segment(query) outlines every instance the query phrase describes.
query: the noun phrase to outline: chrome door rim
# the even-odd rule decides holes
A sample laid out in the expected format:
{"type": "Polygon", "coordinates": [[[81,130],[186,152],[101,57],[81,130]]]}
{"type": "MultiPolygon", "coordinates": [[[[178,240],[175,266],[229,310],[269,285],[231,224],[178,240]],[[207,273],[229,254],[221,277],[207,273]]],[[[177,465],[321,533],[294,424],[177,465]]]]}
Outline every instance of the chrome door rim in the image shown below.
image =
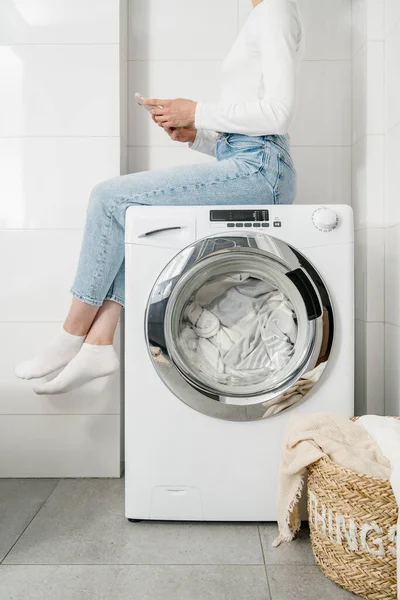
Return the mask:
{"type": "MultiPolygon", "coordinates": [[[[321,361],[320,353],[323,340],[329,340],[321,370],[325,367],[328,360],[333,338],[333,310],[328,291],[317,271],[303,255],[284,242],[265,234],[236,232],[228,235],[218,234],[205,238],[184,249],[187,256],[190,250],[195,254],[206,242],[218,239],[238,241],[246,238],[259,243],[254,247],[245,247],[239,243],[235,248],[208,252],[189,265],[180,264],[173,283],[170,287],[164,318],[164,329],[166,346],[155,353],[149,339],[150,313],[152,302],[157,295],[157,287],[164,273],[161,273],[150,295],[146,313],[146,336],[151,358],[156,369],[165,384],[180,400],[204,414],[224,419],[243,421],[261,419],[274,414],[289,405],[291,391],[295,392],[299,385],[321,361]],[[174,313],[179,313],[179,306],[184,304],[182,291],[197,273],[203,273],[204,282],[208,279],[207,269],[210,259],[226,265],[230,261],[235,262],[237,257],[249,253],[258,258],[280,266],[282,273],[301,268],[306,272],[310,283],[320,300],[326,319],[322,316],[307,322],[312,338],[310,345],[305,348],[303,354],[297,354],[295,361],[291,359],[285,367],[287,374],[281,383],[269,389],[264,388],[250,391],[248,386],[236,394],[224,394],[224,390],[212,384],[206,385],[188,373],[185,363],[181,359],[172,334],[171,325],[174,313]],[[269,245],[268,250],[258,247],[268,239],[269,245]],[[243,405],[240,400],[244,395],[250,402],[243,405]]],[[[305,393],[309,393],[316,382],[308,380],[305,393]]],[[[294,403],[302,399],[300,392],[294,403]]],[[[178,252],[175,259],[182,253],[178,252]]]]}

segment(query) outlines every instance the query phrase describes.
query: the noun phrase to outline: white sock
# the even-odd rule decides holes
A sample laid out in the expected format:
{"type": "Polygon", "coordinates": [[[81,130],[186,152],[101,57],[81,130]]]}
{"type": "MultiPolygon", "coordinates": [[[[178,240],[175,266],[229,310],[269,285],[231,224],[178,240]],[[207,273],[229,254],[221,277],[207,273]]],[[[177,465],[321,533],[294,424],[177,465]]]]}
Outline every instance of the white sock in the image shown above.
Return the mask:
{"type": "Polygon", "coordinates": [[[15,368],[15,372],[16,376],[22,379],[30,379],[43,377],[64,367],[74,358],[81,348],[86,336],[79,336],[73,335],[67,332],[63,328],[55,339],[51,342],[36,356],[29,360],[24,361],[18,364],[15,368]]]}
{"type": "Polygon", "coordinates": [[[35,394],[58,394],[65,393],[77,388],[94,379],[110,375],[119,369],[119,361],[116,353],[112,345],[92,345],[84,342],[80,351],[57,377],[51,381],[39,385],[34,388],[35,394]]]}

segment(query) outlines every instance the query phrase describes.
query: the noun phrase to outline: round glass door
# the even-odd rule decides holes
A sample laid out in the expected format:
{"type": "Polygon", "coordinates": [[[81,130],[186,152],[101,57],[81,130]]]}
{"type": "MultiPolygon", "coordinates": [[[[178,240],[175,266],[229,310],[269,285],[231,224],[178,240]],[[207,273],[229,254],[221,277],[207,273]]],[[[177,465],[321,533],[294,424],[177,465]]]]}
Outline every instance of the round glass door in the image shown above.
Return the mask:
{"type": "Polygon", "coordinates": [[[328,293],[316,271],[302,255],[283,242],[267,235],[250,233],[212,236],[187,247],[174,258],[159,276],[150,296],[146,317],[148,343],[154,365],[165,383],[179,399],[205,414],[231,420],[250,420],[264,418],[276,413],[301,400],[320,377],[326,364],[333,335],[333,315],[328,293]]]}

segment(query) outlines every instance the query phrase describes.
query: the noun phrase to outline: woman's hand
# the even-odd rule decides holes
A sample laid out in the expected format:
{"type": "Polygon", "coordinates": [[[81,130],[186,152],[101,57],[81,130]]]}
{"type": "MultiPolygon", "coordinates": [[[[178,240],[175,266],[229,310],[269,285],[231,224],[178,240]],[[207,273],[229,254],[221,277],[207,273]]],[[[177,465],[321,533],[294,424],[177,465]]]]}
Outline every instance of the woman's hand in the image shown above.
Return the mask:
{"type": "Polygon", "coordinates": [[[196,129],[193,125],[188,127],[182,127],[174,128],[164,127],[164,129],[169,136],[172,140],[184,143],[189,142],[194,142],[196,135],[196,129]]]}
{"type": "Polygon", "coordinates": [[[144,103],[146,105],[158,105],[162,108],[156,108],[151,111],[151,113],[155,118],[156,122],[164,127],[189,127],[193,125],[195,120],[195,114],[197,103],[191,100],[179,98],[174,100],[162,99],[156,99],[146,99],[144,103]]]}
{"type": "Polygon", "coordinates": [[[194,126],[174,128],[164,126],[156,121],[156,117],[152,115],[151,117],[154,122],[160,127],[164,129],[169,136],[175,141],[184,143],[189,142],[194,142],[196,137],[197,130],[194,126]]]}

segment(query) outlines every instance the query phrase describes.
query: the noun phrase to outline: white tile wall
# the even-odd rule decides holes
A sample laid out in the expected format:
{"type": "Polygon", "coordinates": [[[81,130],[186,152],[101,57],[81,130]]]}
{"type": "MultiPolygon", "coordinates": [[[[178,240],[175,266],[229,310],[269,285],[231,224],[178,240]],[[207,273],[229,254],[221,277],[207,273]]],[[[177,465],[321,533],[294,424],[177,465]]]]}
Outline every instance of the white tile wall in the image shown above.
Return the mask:
{"type": "Polygon", "coordinates": [[[162,169],[182,165],[187,165],[195,163],[213,162],[216,158],[190,149],[185,145],[169,147],[145,146],[129,147],[129,172],[138,172],[148,170],[162,169]]]}
{"type": "Polygon", "coordinates": [[[65,396],[37,397],[32,393],[32,383],[18,380],[12,374],[15,362],[28,357],[60,328],[70,302],[69,290],[74,277],[90,189],[98,181],[118,175],[126,155],[127,121],[122,114],[126,108],[120,67],[127,58],[127,50],[119,15],[126,13],[126,0],[15,0],[0,3],[0,195],[0,244],[2,281],[8,282],[0,288],[0,337],[7,340],[7,351],[0,354],[0,453],[8,459],[0,462],[0,477],[119,476],[121,456],[119,376],[95,382],[65,396]]]}
{"type": "Polygon", "coordinates": [[[13,259],[2,261],[2,276],[8,285],[0,288],[0,312],[2,321],[20,322],[39,321],[63,321],[70,303],[69,289],[72,285],[79,253],[82,235],[82,231],[52,230],[9,230],[0,232],[0,255],[4,257],[9,256],[13,259]]]}
{"type": "Polygon", "coordinates": [[[377,412],[375,405],[368,402],[368,398],[381,397],[384,388],[385,410],[386,414],[398,415],[400,410],[398,364],[400,348],[400,305],[400,220],[398,187],[400,126],[400,0],[353,0],[353,48],[354,58],[353,81],[353,154],[353,199],[357,232],[356,312],[359,319],[357,356],[358,372],[365,374],[357,380],[356,396],[360,405],[370,412],[377,412]],[[384,365],[381,360],[382,337],[384,337],[385,352],[384,365]],[[382,268],[382,249],[384,245],[383,259],[384,273],[379,272],[382,268]],[[381,334],[382,320],[385,324],[385,334],[381,334]],[[380,321],[375,324],[367,321],[380,321]]]}
{"type": "Polygon", "coordinates": [[[380,415],[384,414],[384,323],[367,323],[356,319],[355,329],[356,335],[356,350],[355,365],[356,387],[355,410],[355,415],[370,414],[376,414],[380,415]]]}
{"type": "Polygon", "coordinates": [[[400,326],[400,225],[386,228],[385,233],[385,322],[400,326]]]}
{"type": "Polygon", "coordinates": [[[252,7],[251,1],[247,0],[240,0],[238,1],[239,11],[239,28],[242,27],[245,21],[251,13],[252,7]]]}
{"type": "MultiPolygon", "coordinates": [[[[237,31],[238,15],[238,4],[229,0],[203,0],[199,2],[195,0],[169,0],[167,10],[164,0],[148,0],[144,2],[133,0],[130,5],[129,30],[129,60],[160,60],[179,61],[184,59],[188,61],[222,59],[228,51],[235,39],[237,31]]],[[[142,93],[149,92],[143,88],[142,93]]]]}
{"type": "Polygon", "coordinates": [[[305,204],[351,204],[351,151],[349,147],[300,147],[294,146],[291,150],[298,174],[297,185],[297,196],[296,203],[305,204]]]}
{"type": "Polygon", "coordinates": [[[118,44],[118,22],[119,0],[109,0],[102,2],[95,0],[25,0],[14,0],[11,2],[5,1],[0,4],[0,44],[96,44],[101,43],[118,44]]]}
{"type": "Polygon", "coordinates": [[[365,332],[366,367],[365,376],[365,396],[367,413],[374,414],[383,415],[385,411],[384,408],[384,322],[374,323],[364,322],[365,332]]]}
{"type": "Polygon", "coordinates": [[[351,137],[351,61],[304,61],[301,67],[298,108],[296,118],[290,132],[293,145],[312,146],[346,146],[350,144],[351,137]]]}
{"type": "Polygon", "coordinates": [[[352,53],[353,57],[352,88],[352,196],[356,234],[355,242],[356,342],[356,414],[375,413],[384,414],[384,385],[383,364],[384,332],[384,139],[383,115],[384,111],[383,73],[384,57],[384,6],[382,0],[352,0],[352,21],[353,28],[352,53]]]}
{"type": "Polygon", "coordinates": [[[367,105],[368,101],[367,96],[367,45],[363,44],[361,48],[353,58],[352,69],[352,140],[354,144],[366,135],[367,131],[367,116],[368,112],[367,105]]]}
{"type": "Polygon", "coordinates": [[[386,134],[385,163],[385,223],[388,228],[400,223],[400,209],[399,186],[400,160],[400,122],[386,134]]]}
{"type": "Polygon", "coordinates": [[[367,27],[367,39],[373,41],[381,41],[385,39],[385,0],[367,0],[367,10],[368,14],[367,27]]]}
{"type": "Polygon", "coordinates": [[[386,131],[388,131],[393,127],[400,122],[400,80],[399,76],[400,70],[400,21],[390,34],[386,41],[385,71],[386,93],[386,131]]]}
{"type": "Polygon", "coordinates": [[[119,44],[120,53],[123,58],[128,61],[128,33],[129,27],[128,23],[129,19],[129,9],[128,0],[116,0],[119,5],[119,44]]]}
{"type": "Polygon", "coordinates": [[[351,0],[298,0],[298,3],[305,33],[306,47],[305,60],[349,60],[351,56],[351,0]]]}
{"type": "Polygon", "coordinates": [[[366,0],[352,0],[352,56],[354,57],[361,49],[367,40],[367,9],[366,0]]]}
{"type": "Polygon", "coordinates": [[[384,150],[385,136],[381,135],[370,135],[362,137],[352,148],[352,203],[354,211],[354,222],[356,230],[368,227],[384,227],[384,196],[385,192],[384,173],[384,150]]]}
{"type": "Polygon", "coordinates": [[[366,280],[367,276],[367,237],[366,230],[361,230],[355,232],[355,317],[364,323],[366,310],[367,282],[366,280]]]}
{"type": "Polygon", "coordinates": [[[353,5],[352,9],[353,13],[353,56],[358,52],[367,41],[383,41],[385,37],[385,0],[353,0],[353,5]]]}
{"type": "Polygon", "coordinates": [[[385,5],[385,32],[386,38],[400,21],[400,5],[399,0],[386,0],[385,5]]]}
{"type": "Polygon", "coordinates": [[[384,91],[384,69],[385,51],[383,42],[375,41],[367,42],[368,63],[367,66],[367,111],[367,125],[366,134],[384,134],[384,100],[385,96],[384,91]]]}
{"type": "Polygon", "coordinates": [[[0,197],[8,200],[0,204],[0,229],[83,229],[88,200],[92,187],[100,181],[116,175],[119,170],[120,153],[119,148],[120,142],[118,137],[93,137],[89,138],[69,137],[25,137],[21,138],[0,138],[0,162],[4,170],[0,179],[0,197]]]}
{"type": "Polygon", "coordinates": [[[119,440],[120,415],[58,415],[42,414],[40,415],[2,415],[0,421],[0,454],[7,459],[0,462],[0,477],[111,477],[120,477],[120,449],[115,440],[119,440]]]}
{"type": "Polygon", "coordinates": [[[399,367],[400,361],[400,327],[386,323],[385,330],[385,414],[395,416],[400,416],[400,371],[399,367]]]}
{"type": "Polygon", "coordinates": [[[120,135],[122,139],[127,145],[128,137],[128,61],[123,55],[120,58],[120,114],[124,117],[120,119],[120,135]]]}
{"type": "MultiPolygon", "coordinates": [[[[297,0],[305,34],[306,45],[305,60],[347,60],[351,58],[351,0],[297,0]]],[[[239,22],[241,26],[251,11],[251,0],[239,0],[239,22]]]]}
{"type": "Polygon", "coordinates": [[[100,43],[119,44],[119,0],[108,0],[104,1],[94,0],[5,0],[0,3],[0,44],[6,45],[11,44],[96,44],[100,43]]]}
{"type": "Polygon", "coordinates": [[[384,322],[384,229],[363,229],[356,232],[355,239],[355,258],[356,266],[355,271],[356,299],[356,318],[363,321],[384,322]]]}
{"type": "Polygon", "coordinates": [[[353,144],[368,134],[384,134],[384,42],[367,42],[356,55],[353,60],[353,144]]]}
{"type": "Polygon", "coordinates": [[[357,416],[362,415],[367,413],[366,404],[366,396],[365,392],[366,388],[365,382],[366,368],[366,360],[365,353],[366,355],[365,336],[365,322],[357,319],[355,322],[355,413],[357,416]]]}
{"type": "Polygon", "coordinates": [[[400,155],[399,151],[400,145],[400,123],[386,134],[385,167],[385,217],[386,227],[391,227],[400,223],[399,181],[400,165],[400,155]]]}
{"type": "Polygon", "coordinates": [[[400,171],[400,154],[399,150],[400,136],[400,0],[385,0],[386,17],[385,30],[386,35],[385,48],[385,92],[386,96],[385,119],[386,142],[385,147],[385,305],[385,406],[386,414],[393,415],[400,415],[400,378],[399,373],[400,339],[400,219],[398,175],[400,171]]]}
{"type": "Polygon", "coordinates": [[[128,174],[128,29],[129,13],[128,0],[120,0],[119,13],[119,38],[120,66],[120,82],[119,84],[120,98],[119,106],[120,118],[120,174],[128,174]]]}
{"type": "Polygon", "coordinates": [[[42,45],[0,46],[0,94],[2,105],[0,116],[0,137],[47,136],[119,136],[119,54],[118,45],[42,45]]]}

